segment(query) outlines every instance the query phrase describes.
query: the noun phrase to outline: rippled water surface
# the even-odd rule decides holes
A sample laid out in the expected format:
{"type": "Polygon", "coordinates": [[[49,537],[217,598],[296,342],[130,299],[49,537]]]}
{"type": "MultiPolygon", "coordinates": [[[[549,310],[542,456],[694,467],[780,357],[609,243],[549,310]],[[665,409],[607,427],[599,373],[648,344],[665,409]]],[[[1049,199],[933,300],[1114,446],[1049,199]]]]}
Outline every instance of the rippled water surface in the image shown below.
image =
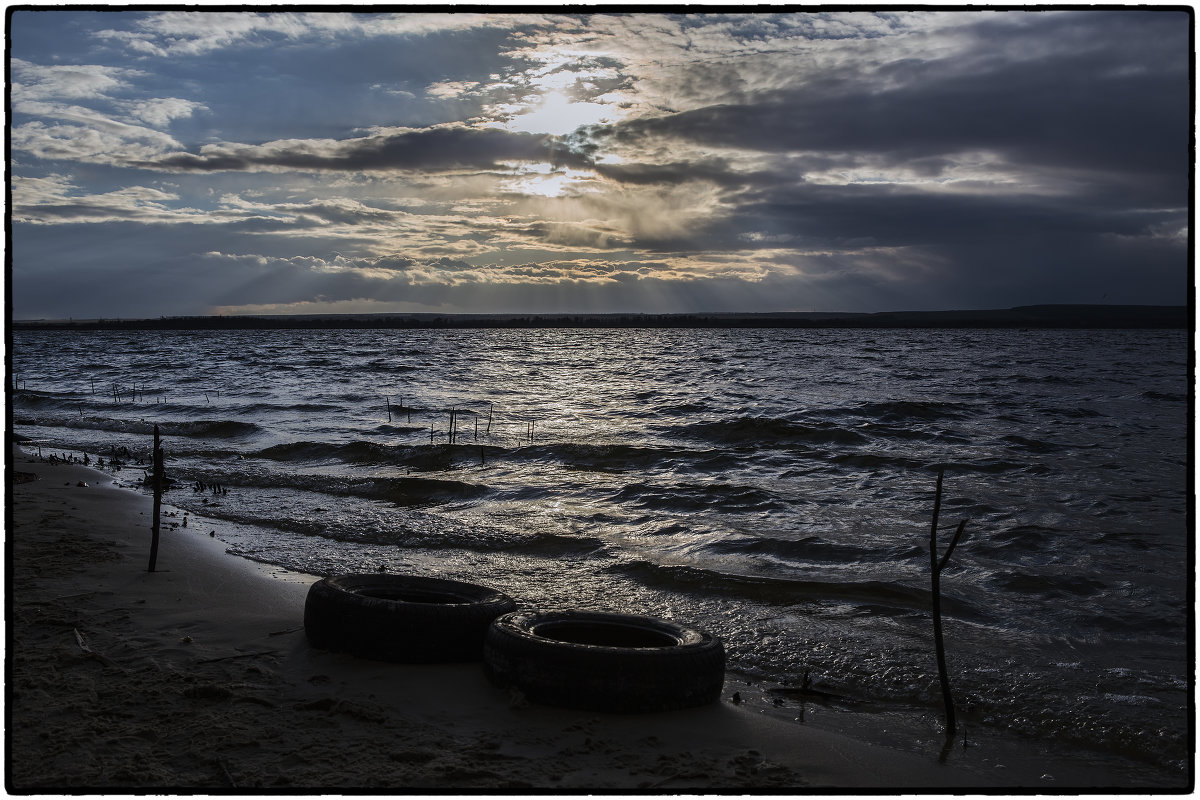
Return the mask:
{"type": "Polygon", "coordinates": [[[1136,760],[1166,775],[1182,774],[1188,754],[1188,335],[1181,331],[616,330],[13,333],[13,427],[45,452],[70,450],[108,457],[119,447],[146,458],[153,423],[163,431],[174,506],[227,523],[235,552],[315,574],[365,570],[416,571],[492,584],[528,605],[581,607],[647,613],[696,624],[724,637],[732,671],[775,683],[815,685],[849,699],[936,711],[940,699],[929,631],[929,526],[936,472],[946,470],[942,541],[966,518],[966,532],[941,578],[948,654],[959,704],[973,723],[1077,744],[1136,760]],[[222,495],[193,491],[196,481],[226,487],[222,495]],[[449,442],[452,409],[458,434],[449,442]]]}

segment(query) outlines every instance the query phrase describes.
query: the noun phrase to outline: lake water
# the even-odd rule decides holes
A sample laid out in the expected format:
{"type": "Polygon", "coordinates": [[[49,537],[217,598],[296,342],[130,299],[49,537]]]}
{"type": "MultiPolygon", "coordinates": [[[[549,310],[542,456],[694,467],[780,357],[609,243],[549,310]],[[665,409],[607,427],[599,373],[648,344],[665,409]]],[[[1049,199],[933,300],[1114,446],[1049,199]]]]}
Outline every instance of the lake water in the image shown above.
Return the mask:
{"type": "MultiPolygon", "coordinates": [[[[169,475],[179,481],[166,502],[223,525],[221,535],[238,554],[315,574],[385,569],[457,578],[501,588],[525,606],[588,608],[651,614],[697,625],[724,638],[730,674],[793,687],[806,679],[850,705],[911,710],[938,719],[941,699],[930,634],[929,533],[936,473],[945,470],[941,546],[963,518],[967,529],[941,578],[947,658],[960,713],[971,727],[1080,746],[1100,758],[1125,759],[1171,781],[1187,773],[1189,746],[1189,337],[1186,331],[731,330],[545,329],[420,331],[14,332],[11,357],[20,390],[11,395],[14,429],[44,451],[110,457],[116,447],[148,460],[152,424],[161,425],[169,475]],[[196,481],[226,487],[221,495],[192,488],[196,481]]],[[[791,714],[792,700],[780,694],[776,713],[791,714]]]]}

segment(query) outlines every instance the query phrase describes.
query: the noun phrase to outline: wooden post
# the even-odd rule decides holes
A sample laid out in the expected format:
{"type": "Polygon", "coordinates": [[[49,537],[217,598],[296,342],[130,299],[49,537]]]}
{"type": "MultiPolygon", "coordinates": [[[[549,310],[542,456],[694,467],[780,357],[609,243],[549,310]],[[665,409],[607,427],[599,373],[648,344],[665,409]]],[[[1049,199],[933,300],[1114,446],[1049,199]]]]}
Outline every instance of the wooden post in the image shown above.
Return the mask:
{"type": "Polygon", "coordinates": [[[487,428],[485,434],[490,437],[490,430],[492,423],[492,418],[493,404],[489,403],[489,414],[487,428]]]}
{"type": "Polygon", "coordinates": [[[392,421],[392,414],[390,402],[390,398],[387,396],[385,396],[385,401],[387,405],[388,422],[391,423],[392,421]]]}
{"type": "Polygon", "coordinates": [[[937,532],[940,509],[944,472],[940,470],[938,474],[930,536],[931,600],[934,637],[940,684],[945,708],[947,737],[953,737],[956,731],[956,723],[953,699],[946,666],[940,607],[940,574],[946,565],[965,528],[966,520],[961,521],[944,555],[939,559],[937,549],[937,532]]]}
{"type": "Polygon", "coordinates": [[[153,453],[153,500],[152,537],[148,571],[153,573],[155,570],[159,543],[161,498],[163,482],[163,452],[160,445],[158,424],[154,425],[153,453]]]}

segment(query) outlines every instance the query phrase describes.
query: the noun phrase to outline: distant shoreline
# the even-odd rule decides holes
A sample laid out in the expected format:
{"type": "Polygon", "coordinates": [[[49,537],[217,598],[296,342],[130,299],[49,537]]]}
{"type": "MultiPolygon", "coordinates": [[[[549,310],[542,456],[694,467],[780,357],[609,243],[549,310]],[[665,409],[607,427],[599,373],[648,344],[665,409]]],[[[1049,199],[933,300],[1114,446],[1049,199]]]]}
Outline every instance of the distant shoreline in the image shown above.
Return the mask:
{"type": "Polygon", "coordinates": [[[1032,305],[1007,309],[868,313],[804,312],[639,314],[625,313],[587,314],[443,314],[437,313],[205,316],[183,316],[148,319],[15,320],[10,323],[14,330],[232,330],[311,329],[633,328],[847,328],[899,329],[914,328],[983,329],[1065,328],[1072,329],[1188,329],[1193,323],[1189,306],[1103,305],[1032,305]]]}

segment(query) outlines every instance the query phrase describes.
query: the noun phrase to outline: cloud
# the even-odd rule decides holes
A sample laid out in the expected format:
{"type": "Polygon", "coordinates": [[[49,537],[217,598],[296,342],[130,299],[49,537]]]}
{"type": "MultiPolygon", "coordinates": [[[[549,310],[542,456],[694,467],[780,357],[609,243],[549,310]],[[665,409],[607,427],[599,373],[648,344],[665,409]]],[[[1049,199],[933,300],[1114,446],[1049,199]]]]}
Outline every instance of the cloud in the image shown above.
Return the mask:
{"type": "Polygon", "coordinates": [[[121,99],[119,95],[129,93],[136,82],[147,76],[140,70],[94,66],[41,66],[22,59],[13,59],[12,107],[14,114],[38,119],[13,125],[11,129],[11,144],[14,150],[42,159],[109,163],[124,158],[145,158],[182,147],[179,141],[161,130],[174,120],[187,117],[204,107],[201,103],[179,98],[121,99]],[[95,104],[86,106],[74,101],[85,101],[95,104]]]}
{"type": "Polygon", "coordinates": [[[138,79],[146,77],[147,73],[136,69],[95,64],[42,66],[20,58],[13,58],[10,62],[12,78],[11,92],[14,108],[19,110],[22,103],[51,99],[84,99],[108,97],[116,91],[129,87],[138,79]]]}
{"type": "Polygon", "coordinates": [[[15,223],[42,225],[59,225],[65,223],[104,223],[120,221],[134,221],[142,223],[166,223],[181,222],[213,224],[218,221],[198,209],[180,208],[175,205],[179,195],[172,192],[145,186],[128,187],[107,192],[91,194],[82,191],[63,175],[52,175],[45,178],[15,177],[12,181],[12,218],[15,223]]]}
{"type": "Polygon", "coordinates": [[[870,71],[839,75],[835,70],[818,80],[756,93],[740,102],[714,104],[673,114],[643,117],[595,132],[601,143],[616,145],[680,140],[710,147],[781,153],[860,154],[887,158],[897,164],[919,159],[946,158],[965,151],[1001,152],[1011,163],[1111,169],[1177,170],[1188,136],[1187,67],[1176,54],[1186,51],[1187,30],[1168,15],[1068,14],[1049,18],[1035,29],[1025,28],[998,54],[995,25],[986,20],[956,31],[981,55],[960,59],[956,46],[952,69],[947,59],[897,60],[870,71]]]}
{"type": "Polygon", "coordinates": [[[348,140],[289,140],[269,142],[262,145],[220,144],[203,146],[199,153],[172,153],[157,158],[132,162],[132,166],[148,169],[179,171],[334,170],[340,171],[494,169],[506,161],[526,161],[584,165],[586,161],[546,136],[449,125],[429,128],[408,130],[348,140]]]}
{"type": "Polygon", "coordinates": [[[207,110],[203,104],[198,102],[179,98],[155,98],[146,100],[125,101],[119,105],[131,117],[144,121],[148,124],[160,128],[167,127],[173,120],[191,117],[197,110],[207,110]]]}
{"type": "Polygon", "coordinates": [[[342,38],[407,37],[486,27],[509,27],[543,22],[545,18],[539,15],[494,15],[474,13],[431,13],[397,14],[328,12],[261,12],[241,11],[219,12],[162,11],[139,15],[129,30],[108,28],[94,32],[97,38],[113,42],[147,56],[163,57],[198,56],[214,51],[238,47],[270,47],[282,41],[325,40],[342,38]]]}

